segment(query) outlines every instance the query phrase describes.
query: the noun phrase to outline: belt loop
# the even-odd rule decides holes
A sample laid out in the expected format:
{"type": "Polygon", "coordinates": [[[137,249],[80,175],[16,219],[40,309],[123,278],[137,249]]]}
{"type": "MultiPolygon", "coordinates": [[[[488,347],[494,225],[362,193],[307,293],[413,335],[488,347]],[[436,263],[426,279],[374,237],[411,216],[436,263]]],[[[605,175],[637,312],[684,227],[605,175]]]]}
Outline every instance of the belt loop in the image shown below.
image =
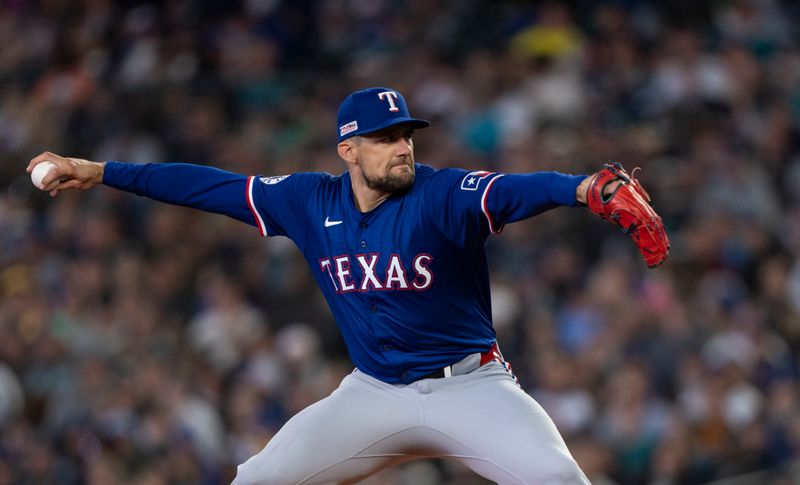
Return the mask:
{"type": "Polygon", "coordinates": [[[443,368],[444,377],[451,377],[452,375],[452,366],[449,365],[443,368]]]}

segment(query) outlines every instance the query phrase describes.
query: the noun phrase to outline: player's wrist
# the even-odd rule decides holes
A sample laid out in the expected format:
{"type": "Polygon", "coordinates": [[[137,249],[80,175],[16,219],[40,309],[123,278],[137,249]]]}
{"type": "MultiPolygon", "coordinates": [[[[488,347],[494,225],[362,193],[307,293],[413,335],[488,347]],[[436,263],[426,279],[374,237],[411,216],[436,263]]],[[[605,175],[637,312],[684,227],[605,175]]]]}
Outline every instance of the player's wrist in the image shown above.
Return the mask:
{"type": "Polygon", "coordinates": [[[96,162],[88,160],[75,158],[68,158],[69,162],[72,166],[74,171],[74,177],[83,183],[87,183],[91,186],[97,185],[103,182],[105,167],[105,162],[96,162]]]}
{"type": "Polygon", "coordinates": [[[576,188],[576,198],[577,202],[583,205],[587,205],[587,195],[590,183],[594,175],[586,177],[576,188]]]}
{"type": "Polygon", "coordinates": [[[94,171],[92,180],[94,184],[102,184],[104,177],[106,162],[93,162],[93,171],[94,171]]]}

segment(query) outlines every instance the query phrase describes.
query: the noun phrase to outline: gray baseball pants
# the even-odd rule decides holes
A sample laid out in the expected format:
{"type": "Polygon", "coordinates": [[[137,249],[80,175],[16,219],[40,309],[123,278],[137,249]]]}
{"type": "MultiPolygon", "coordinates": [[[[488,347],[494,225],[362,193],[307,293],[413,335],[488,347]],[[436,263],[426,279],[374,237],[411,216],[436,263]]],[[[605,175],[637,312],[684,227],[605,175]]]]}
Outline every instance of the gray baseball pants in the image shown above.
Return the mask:
{"type": "Polygon", "coordinates": [[[233,485],[297,485],[353,483],[391,465],[424,457],[440,457],[459,461],[480,475],[501,484],[590,484],[571,455],[551,419],[534,399],[521,390],[512,374],[500,362],[490,362],[467,374],[435,379],[423,379],[408,385],[387,384],[357,370],[347,376],[330,396],[308,407],[289,420],[263,450],[240,465],[233,485]]]}

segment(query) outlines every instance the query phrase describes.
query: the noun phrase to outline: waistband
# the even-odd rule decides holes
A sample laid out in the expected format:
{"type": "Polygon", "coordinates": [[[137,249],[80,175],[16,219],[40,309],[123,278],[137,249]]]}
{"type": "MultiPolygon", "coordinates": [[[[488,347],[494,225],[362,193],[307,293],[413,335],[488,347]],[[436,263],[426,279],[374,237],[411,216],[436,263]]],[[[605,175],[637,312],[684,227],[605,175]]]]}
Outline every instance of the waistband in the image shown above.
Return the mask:
{"type": "Polygon", "coordinates": [[[492,361],[503,362],[503,358],[496,341],[488,351],[481,353],[474,353],[457,362],[434,371],[420,378],[421,379],[428,379],[443,378],[467,374],[492,361]]]}

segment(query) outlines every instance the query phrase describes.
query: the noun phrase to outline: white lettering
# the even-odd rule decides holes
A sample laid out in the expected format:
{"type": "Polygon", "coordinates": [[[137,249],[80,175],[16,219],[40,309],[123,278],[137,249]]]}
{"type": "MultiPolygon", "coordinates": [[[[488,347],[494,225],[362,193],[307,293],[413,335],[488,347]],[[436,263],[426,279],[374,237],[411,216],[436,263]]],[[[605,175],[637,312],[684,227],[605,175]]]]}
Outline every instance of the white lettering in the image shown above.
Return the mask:
{"type": "Polygon", "coordinates": [[[386,91],[378,93],[379,99],[384,100],[384,99],[388,100],[390,106],[389,111],[394,112],[400,111],[398,110],[400,109],[396,106],[395,101],[397,98],[397,93],[393,91],[386,91]]]}
{"type": "Polygon", "coordinates": [[[430,287],[434,277],[428,268],[428,264],[432,261],[433,257],[427,254],[418,254],[413,261],[413,265],[417,275],[413,281],[412,286],[418,290],[425,290],[430,287]]]}
{"type": "Polygon", "coordinates": [[[405,271],[398,255],[393,254],[390,259],[387,269],[386,281],[384,286],[385,288],[400,289],[408,289],[409,286],[405,275],[405,271]],[[397,287],[393,286],[396,284],[400,285],[397,287]]]}
{"type": "Polygon", "coordinates": [[[366,255],[360,254],[355,256],[362,269],[364,274],[364,278],[361,283],[360,287],[360,291],[368,291],[371,283],[373,289],[383,289],[382,285],[375,275],[374,269],[378,259],[378,254],[369,254],[370,261],[367,263],[366,255]]]}
{"type": "Polygon", "coordinates": [[[327,271],[335,290],[338,292],[339,290],[331,271],[331,261],[328,257],[324,259],[320,260],[320,266],[322,271],[327,271]]]}
{"type": "Polygon", "coordinates": [[[342,293],[354,290],[355,286],[350,275],[350,263],[347,255],[334,258],[336,265],[336,271],[341,287],[341,291],[342,293]]]}

